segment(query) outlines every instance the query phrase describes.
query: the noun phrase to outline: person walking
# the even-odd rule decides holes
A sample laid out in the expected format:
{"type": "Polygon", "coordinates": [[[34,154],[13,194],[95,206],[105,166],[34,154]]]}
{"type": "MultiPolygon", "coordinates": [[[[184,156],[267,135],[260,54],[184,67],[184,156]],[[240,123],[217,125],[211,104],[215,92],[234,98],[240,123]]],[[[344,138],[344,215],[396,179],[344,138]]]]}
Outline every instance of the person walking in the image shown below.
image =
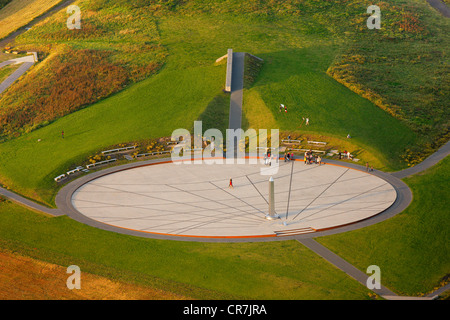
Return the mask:
{"type": "Polygon", "coordinates": [[[64,131],[62,131],[61,134],[62,138],[64,138],[64,131]]]}
{"type": "Polygon", "coordinates": [[[232,178],[230,178],[229,185],[228,189],[229,188],[234,188],[232,180],[232,178]]]}

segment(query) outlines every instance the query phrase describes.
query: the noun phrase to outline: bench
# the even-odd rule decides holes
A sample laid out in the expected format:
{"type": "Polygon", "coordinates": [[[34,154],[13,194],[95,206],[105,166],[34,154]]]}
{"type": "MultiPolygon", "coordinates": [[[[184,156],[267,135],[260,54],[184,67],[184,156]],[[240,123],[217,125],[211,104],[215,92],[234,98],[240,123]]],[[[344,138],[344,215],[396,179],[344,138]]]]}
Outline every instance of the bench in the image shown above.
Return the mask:
{"type": "Polygon", "coordinates": [[[311,141],[308,141],[308,144],[318,144],[325,145],[328,143],[326,142],[311,141]]]}
{"type": "Polygon", "coordinates": [[[98,165],[100,165],[116,161],[118,160],[114,158],[114,159],[105,160],[100,162],[98,162],[91,164],[87,165],[86,168],[87,169],[94,167],[98,165]]]}
{"type": "Polygon", "coordinates": [[[135,146],[129,146],[131,147],[128,147],[113,149],[100,152],[103,154],[113,153],[123,151],[134,149],[137,147],[135,146]]]}
{"type": "Polygon", "coordinates": [[[69,171],[68,171],[64,174],[62,174],[54,178],[55,181],[57,182],[65,178],[70,175],[74,174],[74,173],[82,171],[84,172],[88,172],[90,171],[83,168],[85,167],[79,166],[74,169],[69,171]]]}
{"type": "Polygon", "coordinates": [[[301,140],[285,139],[286,140],[282,140],[282,142],[295,143],[300,143],[303,141],[301,140]]]}
{"type": "Polygon", "coordinates": [[[84,168],[80,166],[78,166],[78,167],[74,169],[67,172],[65,173],[68,175],[70,175],[80,171],[84,168]]]}
{"type": "Polygon", "coordinates": [[[172,151],[158,151],[160,152],[145,153],[136,155],[136,158],[148,156],[162,154],[166,153],[170,153],[172,151]]]}
{"type": "Polygon", "coordinates": [[[61,174],[63,175],[60,175],[54,178],[55,181],[57,182],[61,180],[66,177],[66,174],[61,174]]]}
{"type": "Polygon", "coordinates": [[[189,152],[193,151],[196,152],[203,151],[203,148],[196,148],[192,149],[187,149],[184,151],[189,152]]]}
{"type": "MultiPolygon", "coordinates": [[[[290,151],[301,151],[303,152],[310,151],[310,150],[311,149],[290,149],[290,151]]],[[[325,154],[326,152],[327,151],[319,150],[311,150],[311,151],[317,153],[321,153],[325,154]]]]}

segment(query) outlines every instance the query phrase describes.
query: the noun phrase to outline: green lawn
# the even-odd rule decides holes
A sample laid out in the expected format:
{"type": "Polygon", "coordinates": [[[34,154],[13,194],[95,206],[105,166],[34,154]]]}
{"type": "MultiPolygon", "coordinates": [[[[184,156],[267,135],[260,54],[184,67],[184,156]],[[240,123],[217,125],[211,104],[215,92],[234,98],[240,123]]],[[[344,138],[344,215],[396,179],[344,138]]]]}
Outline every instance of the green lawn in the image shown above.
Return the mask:
{"type": "Polygon", "coordinates": [[[324,74],[333,52],[329,47],[315,47],[262,55],[267,61],[254,87],[244,93],[244,111],[250,126],[263,128],[272,127],[287,131],[297,131],[304,134],[317,133],[327,136],[345,139],[347,134],[351,135],[353,144],[372,153],[375,160],[374,165],[381,170],[389,170],[401,168],[399,158],[403,146],[413,143],[416,135],[404,124],[390,116],[370,102],[357,95],[324,74]],[[282,102],[288,109],[288,113],[279,112],[278,106],[282,102]],[[309,118],[309,126],[302,125],[303,118],[309,118]]]}
{"type": "Polygon", "coordinates": [[[370,291],[297,242],[293,241],[233,244],[219,243],[202,243],[146,239],[122,235],[93,228],[76,222],[67,217],[50,218],[8,202],[0,203],[0,247],[63,266],[78,265],[82,271],[98,274],[113,279],[130,281],[201,299],[328,299],[368,299],[370,291]]]}
{"type": "Polygon", "coordinates": [[[413,202],[405,211],[388,220],[366,228],[342,234],[318,238],[318,241],[363,271],[370,265],[378,265],[381,270],[381,283],[398,294],[411,295],[417,295],[429,293],[436,287],[440,285],[442,279],[450,274],[450,247],[448,241],[450,234],[448,223],[449,204],[448,197],[450,190],[448,180],[450,173],[450,157],[447,157],[437,165],[419,175],[404,180],[413,191],[413,202]]]}

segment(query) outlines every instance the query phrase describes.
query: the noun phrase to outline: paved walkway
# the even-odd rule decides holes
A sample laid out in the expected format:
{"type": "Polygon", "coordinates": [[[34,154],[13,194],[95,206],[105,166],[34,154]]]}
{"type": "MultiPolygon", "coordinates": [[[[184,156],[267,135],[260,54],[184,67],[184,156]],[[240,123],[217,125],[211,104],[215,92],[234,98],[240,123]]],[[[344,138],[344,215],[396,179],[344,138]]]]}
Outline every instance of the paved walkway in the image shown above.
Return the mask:
{"type": "Polygon", "coordinates": [[[229,122],[229,129],[237,130],[241,128],[242,113],[243,93],[244,62],[245,58],[245,53],[239,52],[235,52],[233,55],[232,76],[231,91],[230,103],[229,122]]]}
{"type": "Polygon", "coordinates": [[[2,93],[18,79],[34,65],[35,61],[34,55],[29,55],[24,57],[8,60],[1,63],[0,64],[0,68],[6,66],[6,65],[17,64],[22,64],[20,67],[1,83],[0,84],[0,94],[2,93]]]}
{"type": "Polygon", "coordinates": [[[410,168],[396,172],[390,173],[395,177],[399,179],[403,179],[404,178],[421,172],[433,166],[446,157],[450,154],[450,141],[449,141],[444,145],[437,151],[430,156],[422,162],[410,168]]]}
{"type": "Polygon", "coordinates": [[[439,0],[427,0],[427,1],[432,7],[438,11],[445,17],[449,18],[450,16],[450,9],[443,1],[439,0]]]}
{"type": "Polygon", "coordinates": [[[58,209],[54,209],[50,208],[40,205],[33,201],[27,199],[17,194],[6,189],[0,187],[0,195],[1,195],[18,204],[29,208],[36,211],[45,213],[54,216],[66,215],[63,213],[58,209]]]}
{"type": "MultiPolygon", "coordinates": [[[[332,264],[363,285],[366,286],[367,280],[369,276],[352,265],[331,251],[312,239],[299,239],[298,241],[305,246],[332,264]]],[[[381,285],[379,289],[371,289],[376,293],[381,296],[397,296],[394,292],[381,285]]]]}
{"type": "MultiPolygon", "coordinates": [[[[241,129],[242,114],[243,92],[244,63],[245,53],[239,52],[234,52],[233,55],[231,87],[230,103],[229,116],[229,124],[228,128],[234,130],[241,129]]],[[[236,137],[234,143],[234,148],[235,156],[237,155],[238,141],[240,141],[240,134],[237,130],[236,137]]],[[[231,142],[227,142],[228,145],[231,145],[231,142]]]]}

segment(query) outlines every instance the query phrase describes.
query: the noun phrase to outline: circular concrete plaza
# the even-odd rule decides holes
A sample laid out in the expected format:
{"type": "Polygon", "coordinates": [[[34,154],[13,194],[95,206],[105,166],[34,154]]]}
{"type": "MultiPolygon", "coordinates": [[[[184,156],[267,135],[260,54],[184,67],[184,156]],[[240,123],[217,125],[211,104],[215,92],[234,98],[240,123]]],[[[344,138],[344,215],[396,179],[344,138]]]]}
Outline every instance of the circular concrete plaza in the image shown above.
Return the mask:
{"type": "Polygon", "coordinates": [[[72,195],[71,202],[74,208],[84,216],[106,225],[140,232],[175,236],[221,238],[268,237],[294,235],[325,230],[354,223],[374,216],[390,207],[396,199],[397,194],[393,186],[381,178],[366,172],[338,165],[329,165],[305,164],[301,161],[281,162],[277,165],[267,166],[262,163],[250,164],[248,158],[245,164],[206,164],[168,163],[149,165],[113,172],[90,181],[78,188],[72,195]],[[275,209],[280,218],[273,220],[265,219],[269,209],[269,179],[272,175],[274,179],[275,195],[275,209]],[[234,187],[228,188],[231,177],[234,187]]]}

